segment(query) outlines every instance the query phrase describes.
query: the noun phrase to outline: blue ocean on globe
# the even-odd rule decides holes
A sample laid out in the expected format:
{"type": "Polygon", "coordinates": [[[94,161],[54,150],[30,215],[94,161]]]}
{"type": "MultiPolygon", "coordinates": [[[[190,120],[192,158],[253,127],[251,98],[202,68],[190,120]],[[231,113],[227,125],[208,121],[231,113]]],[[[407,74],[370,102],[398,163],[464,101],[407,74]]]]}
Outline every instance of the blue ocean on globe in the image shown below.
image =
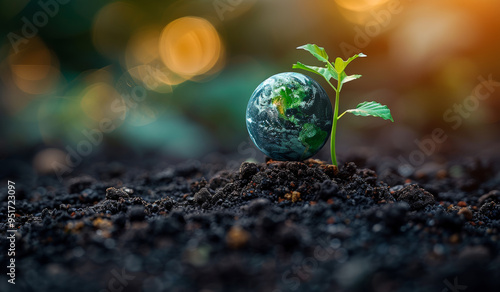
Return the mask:
{"type": "Polygon", "coordinates": [[[252,94],[246,110],[246,124],[250,137],[257,147],[266,155],[275,160],[288,160],[299,161],[309,158],[318,152],[327,141],[331,131],[333,115],[331,103],[325,90],[313,79],[303,74],[292,72],[287,72],[273,75],[261,83],[252,94]]]}

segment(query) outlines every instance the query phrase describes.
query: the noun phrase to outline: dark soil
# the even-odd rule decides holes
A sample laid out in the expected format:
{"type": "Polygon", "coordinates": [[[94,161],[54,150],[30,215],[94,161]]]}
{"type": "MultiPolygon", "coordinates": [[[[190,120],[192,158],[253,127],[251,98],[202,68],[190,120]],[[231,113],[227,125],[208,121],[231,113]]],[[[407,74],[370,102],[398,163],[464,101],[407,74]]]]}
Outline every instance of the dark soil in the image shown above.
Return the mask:
{"type": "MultiPolygon", "coordinates": [[[[500,162],[466,161],[441,165],[432,164],[402,176],[394,164],[367,165],[374,170],[347,163],[339,169],[314,159],[303,162],[270,161],[260,164],[244,162],[238,170],[225,170],[220,164],[191,162],[154,169],[130,168],[118,163],[91,165],[62,185],[52,176],[39,177],[35,187],[18,187],[16,206],[16,286],[8,284],[6,276],[7,227],[5,219],[0,224],[1,266],[0,291],[389,291],[499,291],[500,283],[500,162]]],[[[0,218],[7,218],[7,198],[2,191],[0,218]]]]}

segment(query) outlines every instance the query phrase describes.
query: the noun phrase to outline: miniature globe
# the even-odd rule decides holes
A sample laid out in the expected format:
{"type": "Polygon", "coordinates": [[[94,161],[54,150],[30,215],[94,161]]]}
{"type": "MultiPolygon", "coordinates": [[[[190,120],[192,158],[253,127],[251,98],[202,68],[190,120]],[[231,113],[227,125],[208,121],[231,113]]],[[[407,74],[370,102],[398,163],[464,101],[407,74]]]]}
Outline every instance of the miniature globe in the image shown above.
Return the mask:
{"type": "Polygon", "coordinates": [[[249,101],[246,112],[246,124],[251,139],[262,152],[274,160],[293,160],[298,161],[306,159],[317,153],[326,142],[330,134],[333,116],[331,103],[324,89],[313,79],[300,73],[288,72],[274,75],[262,82],[253,93],[249,101]]]}

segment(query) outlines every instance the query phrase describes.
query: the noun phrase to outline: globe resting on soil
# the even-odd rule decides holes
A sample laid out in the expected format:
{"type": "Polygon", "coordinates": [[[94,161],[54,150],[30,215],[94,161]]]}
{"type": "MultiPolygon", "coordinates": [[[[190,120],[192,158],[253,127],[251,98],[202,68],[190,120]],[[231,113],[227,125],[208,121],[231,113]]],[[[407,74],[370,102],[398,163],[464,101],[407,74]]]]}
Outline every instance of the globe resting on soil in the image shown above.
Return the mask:
{"type": "Polygon", "coordinates": [[[298,161],[306,159],[317,153],[327,141],[331,131],[333,114],[331,103],[324,89],[313,79],[301,73],[287,72],[274,75],[262,82],[253,93],[249,101],[246,112],[246,124],[251,139],[262,152],[271,158],[277,160],[293,160],[298,161]]]}

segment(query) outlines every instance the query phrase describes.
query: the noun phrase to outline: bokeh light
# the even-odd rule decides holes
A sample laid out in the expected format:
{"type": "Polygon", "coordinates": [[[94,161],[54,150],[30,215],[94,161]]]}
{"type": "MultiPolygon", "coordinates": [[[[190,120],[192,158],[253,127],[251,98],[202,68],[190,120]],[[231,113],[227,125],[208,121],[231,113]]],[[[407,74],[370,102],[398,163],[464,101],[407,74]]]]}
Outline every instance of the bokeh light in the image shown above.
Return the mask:
{"type": "Polygon", "coordinates": [[[129,40],[127,45],[126,52],[127,67],[131,68],[138,65],[142,65],[147,64],[152,62],[159,57],[159,39],[161,31],[161,27],[152,26],[142,28],[135,32],[129,40]]]}
{"type": "Polygon", "coordinates": [[[335,0],[335,1],[339,6],[349,10],[359,12],[368,10],[373,9],[388,2],[390,0],[360,0],[356,1],[348,0],[335,0]]]}
{"type": "MultiPolygon", "coordinates": [[[[203,0],[159,2],[130,0],[107,1],[72,0],[66,5],[61,5],[58,14],[50,18],[44,27],[37,27],[36,35],[26,37],[25,20],[31,21],[40,8],[37,1],[19,0],[14,3],[0,2],[0,17],[6,24],[0,28],[6,36],[11,32],[27,39],[19,46],[13,46],[7,36],[0,45],[0,123],[5,130],[2,136],[10,151],[32,150],[39,146],[62,149],[68,144],[77,143],[82,139],[82,130],[96,128],[102,119],[111,119],[117,129],[106,135],[105,143],[122,143],[170,151],[173,156],[201,153],[210,147],[223,151],[234,151],[248,136],[242,119],[248,99],[257,84],[273,74],[292,70],[291,65],[297,61],[319,66],[316,59],[294,48],[307,43],[315,43],[325,48],[332,58],[362,52],[369,57],[351,65],[348,73],[362,73],[363,78],[344,87],[342,107],[354,107],[364,99],[374,99],[388,105],[394,112],[396,123],[390,126],[374,122],[369,125],[362,119],[348,118],[338,139],[347,141],[344,145],[361,144],[360,137],[377,138],[381,132],[387,132],[385,141],[396,141],[400,132],[425,135],[432,128],[449,126],[443,119],[443,113],[468,97],[479,82],[478,76],[500,80],[500,67],[497,56],[500,46],[498,38],[500,2],[496,0],[431,0],[409,1],[381,0],[320,0],[316,1],[284,0],[207,1],[203,0]],[[136,87],[143,89],[147,97],[139,102],[127,103],[136,87]],[[202,144],[199,137],[211,141],[202,144]],[[17,54],[13,48],[22,48],[17,54]]],[[[447,133],[460,139],[480,126],[488,139],[497,136],[495,126],[500,120],[500,91],[496,90],[463,122],[463,127],[447,133]]],[[[325,81],[317,78],[321,85],[328,87],[325,81]]]]}
{"type": "MultiPolygon", "coordinates": [[[[140,127],[152,123],[157,120],[159,109],[153,106],[151,100],[148,101],[148,88],[152,90],[165,93],[166,92],[171,92],[171,88],[169,85],[157,82],[153,73],[147,70],[151,70],[152,66],[146,65],[143,66],[139,66],[129,71],[122,75],[115,85],[116,90],[124,101],[124,106],[128,108],[126,123],[131,126],[140,127]],[[136,82],[136,78],[133,73],[137,68],[142,68],[147,67],[144,78],[136,82]]],[[[153,98],[149,93],[149,99],[153,98]]],[[[165,97],[164,93],[161,97],[165,97]]]]}
{"type": "Polygon", "coordinates": [[[40,39],[37,38],[32,40],[21,50],[17,53],[13,53],[8,57],[13,79],[18,88],[26,93],[33,94],[44,94],[50,92],[57,81],[59,77],[59,65],[57,59],[52,54],[46,46],[40,39]]]}
{"type": "Polygon", "coordinates": [[[40,174],[49,174],[56,173],[57,169],[62,165],[66,165],[66,154],[64,151],[54,148],[48,148],[40,151],[36,154],[33,160],[33,166],[36,171],[40,174]]]}
{"type": "Polygon", "coordinates": [[[183,17],[169,23],[162,32],[160,40],[160,54],[163,61],[168,68],[175,73],[183,77],[188,78],[206,73],[215,66],[221,57],[222,45],[220,38],[216,30],[211,23],[202,18],[196,17],[183,17]]]}
{"type": "Polygon", "coordinates": [[[15,113],[22,109],[38,96],[52,92],[60,77],[59,64],[57,59],[42,41],[38,38],[34,38],[17,53],[12,50],[7,60],[9,70],[9,74],[4,74],[3,77],[6,82],[9,93],[5,97],[5,103],[12,113],[15,113]]]}
{"type": "Polygon", "coordinates": [[[101,54],[111,59],[116,59],[123,55],[123,48],[125,47],[134,28],[137,23],[139,16],[137,13],[137,8],[132,4],[119,1],[107,5],[101,9],[95,17],[92,32],[92,38],[94,45],[101,54]]]}
{"type": "Polygon", "coordinates": [[[391,53],[397,63],[406,68],[405,71],[411,68],[412,71],[417,70],[425,70],[432,69],[440,59],[470,47],[474,42],[476,31],[475,25],[471,18],[464,12],[457,9],[448,9],[436,10],[434,6],[423,5],[407,14],[403,23],[398,27],[396,31],[391,37],[391,53]]]}
{"type": "Polygon", "coordinates": [[[127,45],[126,52],[126,64],[128,71],[127,73],[143,86],[149,90],[164,93],[170,93],[172,90],[172,85],[177,85],[187,80],[174,74],[160,61],[159,42],[161,31],[161,27],[155,26],[150,26],[137,30],[130,39],[127,45]]]}
{"type": "Polygon", "coordinates": [[[358,1],[346,0],[335,0],[340,12],[346,19],[352,23],[359,24],[366,24],[369,20],[373,20],[373,16],[379,13],[379,10],[383,9],[387,4],[391,0],[362,0],[358,1]]]}
{"type": "Polygon", "coordinates": [[[157,92],[166,93],[172,92],[172,85],[177,85],[187,80],[175,74],[170,71],[161,63],[152,63],[145,65],[140,65],[129,69],[128,72],[134,79],[138,81],[146,88],[157,92]]]}
{"type": "Polygon", "coordinates": [[[82,109],[88,117],[97,122],[107,119],[113,121],[115,126],[118,126],[125,119],[128,108],[125,101],[112,85],[100,82],[90,85],[84,92],[84,94],[81,100],[81,105],[82,109]]]}

